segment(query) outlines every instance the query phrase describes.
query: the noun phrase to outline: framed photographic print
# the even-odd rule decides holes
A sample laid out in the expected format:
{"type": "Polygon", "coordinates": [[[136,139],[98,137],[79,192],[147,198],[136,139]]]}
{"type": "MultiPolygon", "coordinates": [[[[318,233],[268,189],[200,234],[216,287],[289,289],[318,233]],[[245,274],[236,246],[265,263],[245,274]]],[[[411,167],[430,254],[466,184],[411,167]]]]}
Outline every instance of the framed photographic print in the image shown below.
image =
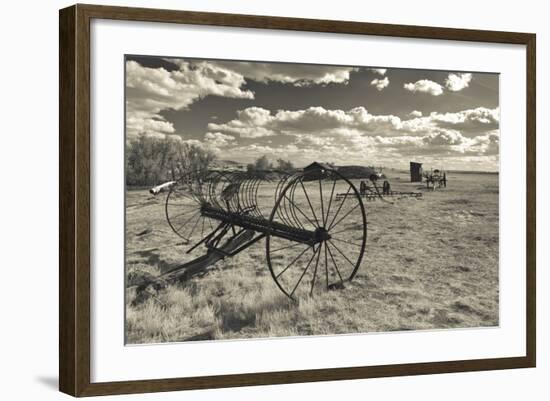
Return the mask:
{"type": "Polygon", "coordinates": [[[83,5],[60,10],[60,391],[76,396],[100,395],[517,368],[535,366],[535,34],[83,5]]]}

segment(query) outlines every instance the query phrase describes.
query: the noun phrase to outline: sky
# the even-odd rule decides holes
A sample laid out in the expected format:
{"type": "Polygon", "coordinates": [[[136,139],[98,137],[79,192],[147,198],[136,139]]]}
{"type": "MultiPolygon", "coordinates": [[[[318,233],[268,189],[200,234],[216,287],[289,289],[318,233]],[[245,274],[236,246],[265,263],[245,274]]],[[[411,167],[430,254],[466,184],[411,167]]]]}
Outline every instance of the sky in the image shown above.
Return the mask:
{"type": "Polygon", "coordinates": [[[222,60],[148,56],[126,56],[126,135],[128,141],[140,134],[170,137],[210,149],[219,159],[248,163],[266,154],[273,162],[282,157],[300,167],[315,161],[332,162],[338,165],[372,165],[407,169],[410,161],[422,162],[426,167],[452,170],[499,171],[499,75],[495,73],[425,70],[371,66],[347,66],[222,60]]]}

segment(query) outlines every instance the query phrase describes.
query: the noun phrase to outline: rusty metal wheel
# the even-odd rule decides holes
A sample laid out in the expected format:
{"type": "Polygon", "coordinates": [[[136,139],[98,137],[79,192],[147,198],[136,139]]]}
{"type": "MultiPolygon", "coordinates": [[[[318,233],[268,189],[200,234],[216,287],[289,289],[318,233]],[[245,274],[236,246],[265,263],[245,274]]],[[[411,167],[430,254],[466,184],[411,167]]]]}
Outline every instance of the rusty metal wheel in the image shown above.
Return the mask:
{"type": "Polygon", "coordinates": [[[286,180],[285,185],[278,190],[276,202],[269,219],[269,224],[273,226],[279,224],[292,227],[297,230],[307,230],[315,233],[317,240],[313,243],[297,242],[270,234],[266,235],[266,253],[268,266],[275,282],[282,292],[292,299],[304,296],[312,296],[315,292],[346,287],[345,283],[352,280],[360,267],[366,247],[367,223],[365,209],[359,193],[351,181],[333,169],[320,169],[314,171],[299,173],[286,180]]]}

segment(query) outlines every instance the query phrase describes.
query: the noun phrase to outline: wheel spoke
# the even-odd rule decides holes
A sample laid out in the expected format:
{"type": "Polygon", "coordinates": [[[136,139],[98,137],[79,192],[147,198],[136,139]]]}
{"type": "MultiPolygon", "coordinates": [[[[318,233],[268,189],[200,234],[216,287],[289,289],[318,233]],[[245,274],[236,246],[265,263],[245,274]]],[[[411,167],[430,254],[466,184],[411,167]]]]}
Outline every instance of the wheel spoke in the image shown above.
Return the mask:
{"type": "Polygon", "coordinates": [[[282,250],[294,247],[301,245],[303,245],[302,243],[298,242],[299,243],[294,243],[290,245],[275,249],[276,250],[270,250],[270,253],[274,253],[282,250]]]}
{"type": "Polygon", "coordinates": [[[200,211],[196,211],[191,217],[182,224],[179,228],[174,231],[179,232],[180,229],[184,227],[185,227],[185,226],[188,222],[192,220],[195,215],[200,214],[200,211]]]}
{"type": "Polygon", "coordinates": [[[313,227],[319,227],[312,221],[311,220],[307,215],[285,194],[285,198],[291,202],[291,203],[296,209],[297,210],[311,223],[313,227]]]}
{"type": "Polygon", "coordinates": [[[332,190],[331,191],[331,195],[327,209],[327,211],[325,221],[325,225],[326,227],[326,222],[328,222],[329,215],[334,193],[336,183],[336,179],[334,179],[333,182],[332,190]]]}
{"type": "Polygon", "coordinates": [[[333,263],[337,273],[340,278],[340,281],[343,282],[343,280],[339,270],[336,263],[333,255],[327,243],[326,246],[326,247],[333,263]]]}
{"type": "Polygon", "coordinates": [[[313,293],[318,266],[321,253],[321,250],[323,243],[320,243],[318,250],[317,259],[315,264],[312,282],[311,286],[310,295],[310,297],[313,293]]]}
{"type": "Polygon", "coordinates": [[[176,197],[184,197],[189,199],[193,201],[195,201],[195,200],[192,196],[185,193],[178,191],[176,191],[174,192],[176,197]]]}
{"type": "Polygon", "coordinates": [[[277,274],[275,278],[277,279],[285,272],[306,252],[309,248],[309,246],[308,246],[292,261],[291,261],[289,265],[288,265],[278,274],[277,274]]]}
{"type": "Polygon", "coordinates": [[[348,261],[353,268],[355,268],[355,266],[343,252],[330,240],[329,241],[334,248],[348,261]]]}
{"type": "Polygon", "coordinates": [[[358,204],[355,206],[346,213],[343,217],[338,220],[338,222],[332,224],[328,229],[329,230],[335,227],[336,226],[344,219],[350,214],[358,207],[360,206],[360,203],[356,203],[358,204]]]}
{"type": "Polygon", "coordinates": [[[335,235],[340,234],[344,232],[349,232],[350,230],[349,228],[345,228],[345,229],[332,233],[331,232],[331,237],[333,237],[335,235]]]}
{"type": "Polygon", "coordinates": [[[194,224],[189,232],[189,234],[187,238],[190,239],[193,234],[194,231],[197,226],[197,225],[200,220],[202,216],[201,217],[200,213],[196,220],[194,224]]]}
{"type": "Polygon", "coordinates": [[[304,185],[302,179],[300,179],[300,183],[305,195],[311,210],[314,218],[317,223],[317,227],[321,226],[320,225],[313,207],[311,203],[308,195],[304,185]]]}
{"type": "Polygon", "coordinates": [[[328,277],[328,256],[327,251],[328,247],[326,243],[325,244],[325,268],[326,286],[328,291],[329,286],[328,277]]]}
{"type": "Polygon", "coordinates": [[[329,225],[330,228],[332,225],[339,213],[347,199],[347,195],[348,195],[351,189],[351,185],[349,185],[349,186],[343,201],[340,204],[330,224],[329,225]]]}
{"type": "Polygon", "coordinates": [[[315,250],[312,256],[301,275],[298,281],[290,294],[291,299],[292,297],[292,296],[302,280],[306,273],[312,261],[319,250],[319,248],[316,250],[315,250]]]}
{"type": "Polygon", "coordinates": [[[171,216],[170,219],[173,220],[177,218],[182,216],[187,215],[194,212],[196,213],[197,211],[194,209],[183,213],[178,214],[174,216],[171,216]]]}
{"type": "Polygon", "coordinates": [[[334,240],[351,245],[356,246],[361,248],[364,245],[356,243],[336,238],[333,236],[331,236],[331,240],[334,240]]]}
{"type": "Polygon", "coordinates": [[[191,203],[177,203],[167,202],[167,205],[175,207],[182,207],[186,206],[191,207],[196,207],[196,203],[195,202],[191,203]]]}
{"type": "Polygon", "coordinates": [[[319,188],[321,204],[321,212],[323,227],[325,226],[325,222],[324,207],[323,195],[322,188],[321,178],[319,178],[319,188]]]}

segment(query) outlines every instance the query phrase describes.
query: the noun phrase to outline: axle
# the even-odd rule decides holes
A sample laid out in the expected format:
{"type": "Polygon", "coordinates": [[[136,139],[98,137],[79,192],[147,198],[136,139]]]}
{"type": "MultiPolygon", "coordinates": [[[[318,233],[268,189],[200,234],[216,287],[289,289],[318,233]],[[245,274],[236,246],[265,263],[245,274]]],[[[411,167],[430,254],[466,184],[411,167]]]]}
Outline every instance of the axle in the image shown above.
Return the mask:
{"type": "Polygon", "coordinates": [[[322,226],[314,230],[310,230],[294,227],[277,222],[240,213],[234,212],[229,212],[204,203],[201,207],[201,214],[206,217],[212,218],[221,222],[242,228],[294,241],[311,245],[314,245],[320,242],[329,240],[331,238],[328,232],[322,226]]]}

